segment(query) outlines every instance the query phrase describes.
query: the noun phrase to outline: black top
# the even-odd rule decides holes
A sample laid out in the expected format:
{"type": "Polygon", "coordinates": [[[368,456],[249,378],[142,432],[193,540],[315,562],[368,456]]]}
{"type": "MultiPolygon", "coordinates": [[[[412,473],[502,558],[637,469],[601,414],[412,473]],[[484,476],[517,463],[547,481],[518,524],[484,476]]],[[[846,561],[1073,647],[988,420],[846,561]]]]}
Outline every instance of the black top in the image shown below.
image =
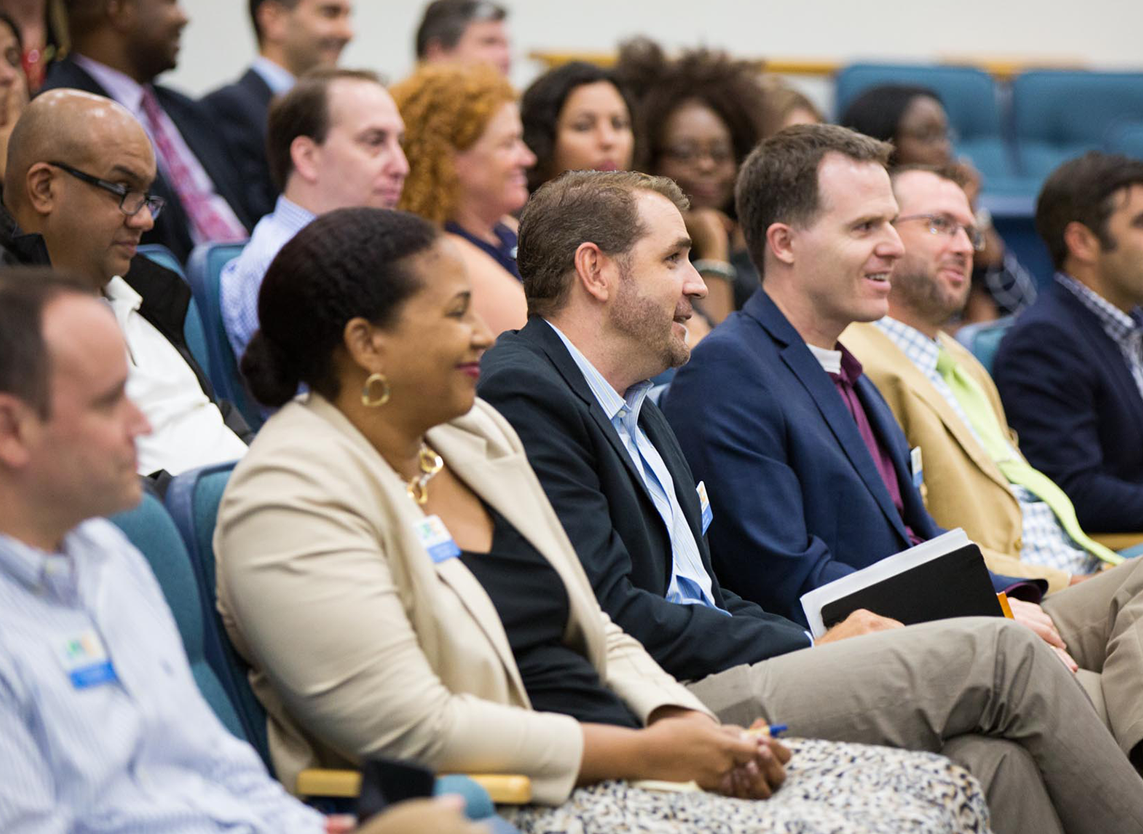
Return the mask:
{"type": "Polygon", "coordinates": [[[461,552],[460,559],[480,582],[491,599],[501,619],[529,698],[535,710],[569,715],[580,721],[639,728],[643,725],[617,696],[603,685],[594,667],[584,656],[562,642],[569,614],[569,601],[563,582],[553,567],[511,524],[492,508],[485,505],[494,523],[492,544],[489,553],[461,552]]]}
{"type": "Polygon", "coordinates": [[[447,221],[445,225],[446,231],[459,235],[474,244],[495,259],[501,266],[518,280],[522,280],[518,267],[516,258],[518,243],[518,236],[513,230],[503,223],[498,223],[493,230],[500,242],[497,247],[471,233],[453,221],[447,221]]]}

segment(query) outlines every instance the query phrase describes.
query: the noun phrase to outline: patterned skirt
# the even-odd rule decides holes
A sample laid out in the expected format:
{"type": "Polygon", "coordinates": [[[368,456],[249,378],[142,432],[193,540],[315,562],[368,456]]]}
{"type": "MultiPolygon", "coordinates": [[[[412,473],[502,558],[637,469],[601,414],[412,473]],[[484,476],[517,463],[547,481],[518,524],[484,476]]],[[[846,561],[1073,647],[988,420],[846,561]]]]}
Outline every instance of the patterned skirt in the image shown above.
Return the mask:
{"type": "Polygon", "coordinates": [[[739,800],[703,792],[667,792],[635,788],[623,782],[611,781],[575,790],[567,802],[555,808],[528,806],[501,809],[501,814],[526,834],[611,834],[615,832],[741,834],[752,832],[776,834],[986,834],[990,831],[988,810],[980,784],[965,769],[938,755],[850,743],[794,739],[783,741],[793,754],[785,782],[772,798],[763,801],[739,800]]]}

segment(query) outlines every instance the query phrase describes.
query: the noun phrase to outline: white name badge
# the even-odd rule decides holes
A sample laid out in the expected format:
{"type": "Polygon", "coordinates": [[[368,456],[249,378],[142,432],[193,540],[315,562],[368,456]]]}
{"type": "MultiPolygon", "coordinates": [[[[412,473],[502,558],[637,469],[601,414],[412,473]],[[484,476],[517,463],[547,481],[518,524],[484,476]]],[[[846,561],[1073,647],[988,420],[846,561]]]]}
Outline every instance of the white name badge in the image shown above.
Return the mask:
{"type": "Polygon", "coordinates": [[[431,515],[416,524],[415,531],[420,542],[435,563],[440,563],[452,558],[459,556],[461,551],[438,515],[431,515]]]}
{"type": "Polygon", "coordinates": [[[57,651],[57,655],[75,688],[80,689],[118,682],[114,668],[98,635],[92,628],[62,642],[57,651]]]}
{"type": "Polygon", "coordinates": [[[920,446],[913,448],[910,453],[911,471],[914,487],[919,489],[923,483],[922,451],[920,446]]]}
{"type": "Polygon", "coordinates": [[[712,512],[704,481],[700,481],[696,488],[700,502],[702,526],[702,534],[705,534],[712,520],[712,512]]]}

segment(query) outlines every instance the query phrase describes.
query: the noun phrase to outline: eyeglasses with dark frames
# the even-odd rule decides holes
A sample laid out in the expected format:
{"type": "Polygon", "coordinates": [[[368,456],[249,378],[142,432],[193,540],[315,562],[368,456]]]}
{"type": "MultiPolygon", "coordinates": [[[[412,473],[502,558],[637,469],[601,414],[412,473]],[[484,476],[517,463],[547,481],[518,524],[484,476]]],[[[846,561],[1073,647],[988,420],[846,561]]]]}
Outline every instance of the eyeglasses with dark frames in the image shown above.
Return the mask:
{"type": "Polygon", "coordinates": [[[982,251],[985,246],[984,234],[977,227],[960,223],[945,215],[933,214],[917,214],[897,218],[894,224],[909,221],[922,220],[926,222],[930,233],[934,235],[946,235],[953,238],[962,229],[975,251],[982,251]]]}
{"type": "Polygon", "coordinates": [[[131,189],[126,186],[96,177],[64,163],[54,161],[47,163],[58,168],[78,179],[120,197],[119,208],[125,216],[134,216],[146,205],[153,219],[157,219],[165,204],[165,200],[161,197],[151,195],[145,192],[131,189]]]}

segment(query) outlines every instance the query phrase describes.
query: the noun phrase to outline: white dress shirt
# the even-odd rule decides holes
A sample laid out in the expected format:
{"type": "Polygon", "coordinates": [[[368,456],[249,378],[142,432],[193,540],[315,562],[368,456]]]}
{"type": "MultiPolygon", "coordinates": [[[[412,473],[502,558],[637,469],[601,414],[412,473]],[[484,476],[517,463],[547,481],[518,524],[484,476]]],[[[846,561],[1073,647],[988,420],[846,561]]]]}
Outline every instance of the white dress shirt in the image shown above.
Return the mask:
{"type": "Polygon", "coordinates": [[[129,397],[144,413],[152,427],[151,433],[137,439],[138,471],[145,476],[163,469],[174,476],[191,468],[238,459],[246,453],[246,444],[225,424],[220,410],[205,394],[194,372],[171,342],[138,312],[143,298],[124,280],[117,275],[104,290],[127,344],[129,365],[127,392],[129,397]]]}

